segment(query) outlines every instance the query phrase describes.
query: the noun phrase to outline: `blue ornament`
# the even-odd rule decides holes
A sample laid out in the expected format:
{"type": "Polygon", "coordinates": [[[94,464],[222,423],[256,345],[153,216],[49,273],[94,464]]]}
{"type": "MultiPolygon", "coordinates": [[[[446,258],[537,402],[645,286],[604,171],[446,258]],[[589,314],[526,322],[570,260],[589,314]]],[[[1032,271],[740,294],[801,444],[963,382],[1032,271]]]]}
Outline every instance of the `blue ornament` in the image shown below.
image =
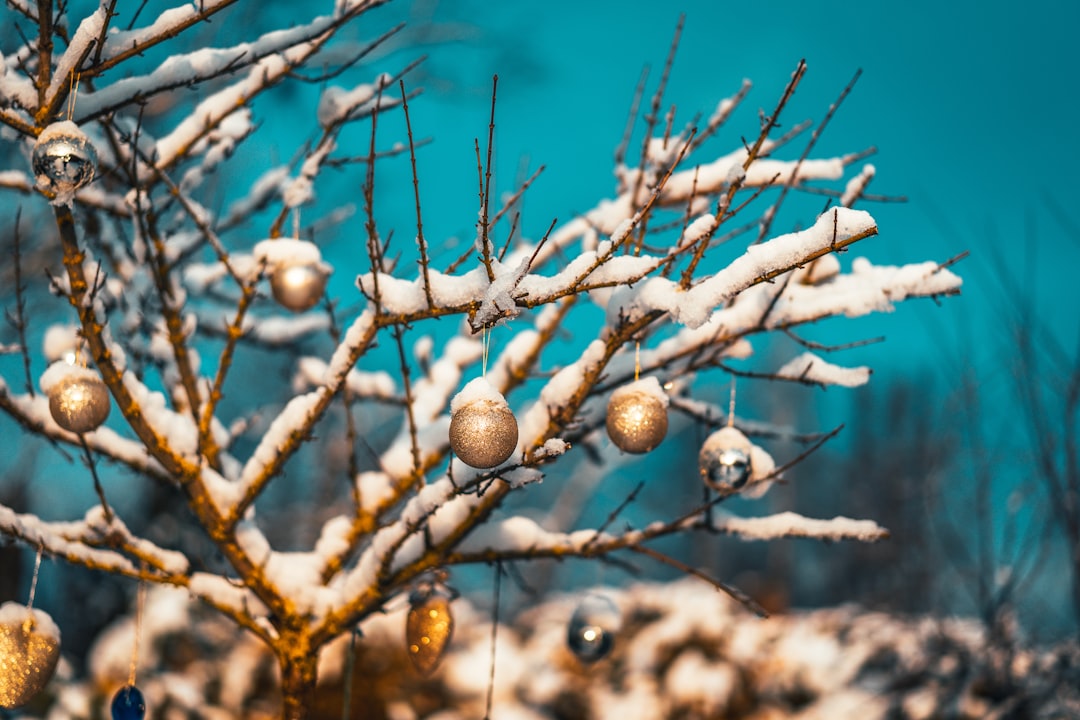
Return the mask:
{"type": "Polygon", "coordinates": [[[567,628],[567,643],[569,648],[578,659],[584,663],[592,663],[608,655],[613,648],[615,637],[621,625],[621,616],[615,604],[607,596],[593,594],[585,597],[574,611],[567,628]]]}
{"type": "Polygon", "coordinates": [[[111,712],[113,720],[144,720],[146,707],[142,693],[133,685],[126,685],[117,692],[113,699],[111,706],[111,712]]]}

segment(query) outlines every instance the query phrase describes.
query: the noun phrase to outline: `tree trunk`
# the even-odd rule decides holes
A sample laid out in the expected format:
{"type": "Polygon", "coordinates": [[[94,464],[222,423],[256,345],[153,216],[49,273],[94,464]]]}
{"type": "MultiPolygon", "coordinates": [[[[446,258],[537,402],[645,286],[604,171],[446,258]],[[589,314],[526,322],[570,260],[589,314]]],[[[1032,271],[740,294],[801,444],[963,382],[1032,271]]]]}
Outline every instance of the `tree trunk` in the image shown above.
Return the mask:
{"type": "Polygon", "coordinates": [[[285,648],[283,653],[278,655],[281,674],[282,707],[282,719],[287,720],[307,720],[313,704],[316,684],[318,655],[317,651],[301,652],[295,647],[285,648]]]}

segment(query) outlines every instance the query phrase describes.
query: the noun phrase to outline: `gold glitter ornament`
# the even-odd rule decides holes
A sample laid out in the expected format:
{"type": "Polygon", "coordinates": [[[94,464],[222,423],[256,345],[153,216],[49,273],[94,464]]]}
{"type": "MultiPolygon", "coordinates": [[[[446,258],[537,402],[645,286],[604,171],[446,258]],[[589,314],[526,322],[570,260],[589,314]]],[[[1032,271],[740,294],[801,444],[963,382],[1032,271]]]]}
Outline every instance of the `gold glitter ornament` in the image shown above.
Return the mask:
{"type": "Polygon", "coordinates": [[[467,465],[480,469],[494,468],[504,462],[516,451],[518,439],[518,428],[516,420],[502,395],[482,377],[469,382],[452,401],[449,437],[451,448],[456,456],[467,465]]]}
{"type": "Polygon", "coordinates": [[[0,606],[0,708],[13,708],[26,704],[44,688],[54,673],[60,654],[60,632],[51,618],[41,610],[31,610],[19,603],[9,602],[0,606]]]}
{"type": "Polygon", "coordinates": [[[444,654],[452,636],[454,624],[449,599],[443,595],[432,591],[416,591],[410,597],[411,606],[406,619],[406,647],[409,657],[417,671],[423,675],[428,675],[436,668],[444,654]]]}
{"type": "Polygon", "coordinates": [[[302,312],[310,309],[319,303],[325,292],[328,280],[328,274],[318,263],[284,263],[276,267],[270,275],[270,284],[273,297],[282,306],[293,312],[302,312]]]}
{"type": "Polygon", "coordinates": [[[656,378],[648,377],[613,391],[607,407],[606,422],[607,431],[613,443],[623,451],[638,454],[647,453],[659,445],[665,437],[668,428],[667,399],[656,378]]]}
{"type": "Polygon", "coordinates": [[[68,431],[81,434],[95,430],[103,424],[110,412],[110,395],[104,382],[90,371],[73,373],[62,378],[48,389],[50,412],[55,422],[68,431]]]}

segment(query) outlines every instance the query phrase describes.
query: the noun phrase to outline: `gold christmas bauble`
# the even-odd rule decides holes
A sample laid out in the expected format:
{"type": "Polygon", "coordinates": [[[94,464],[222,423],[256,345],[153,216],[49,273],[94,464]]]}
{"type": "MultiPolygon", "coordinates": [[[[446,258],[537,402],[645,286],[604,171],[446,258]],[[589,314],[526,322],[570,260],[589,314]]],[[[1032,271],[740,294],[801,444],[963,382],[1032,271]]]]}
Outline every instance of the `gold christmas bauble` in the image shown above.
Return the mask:
{"type": "Polygon", "coordinates": [[[43,689],[54,673],[60,654],[60,640],[59,631],[48,615],[39,610],[30,610],[19,604],[9,602],[0,607],[0,707],[12,708],[24,705],[43,689]]]}
{"type": "Polygon", "coordinates": [[[273,297],[282,306],[294,312],[303,312],[315,306],[323,297],[328,281],[328,275],[319,265],[310,263],[296,263],[294,264],[282,264],[276,267],[270,275],[270,283],[273,297]]]}
{"type": "Polygon", "coordinates": [[[97,159],[96,151],[83,131],[73,121],[61,121],[49,125],[41,132],[32,151],[31,164],[39,188],[54,195],[69,197],[76,190],[90,183],[94,176],[97,159]]]}
{"type": "Polygon", "coordinates": [[[512,411],[505,405],[485,399],[478,399],[452,412],[449,434],[450,445],[456,456],[467,465],[480,469],[492,468],[506,461],[516,450],[518,439],[518,426],[512,411]]]}
{"type": "Polygon", "coordinates": [[[410,659],[420,674],[428,675],[434,670],[443,656],[452,636],[454,624],[448,598],[439,594],[417,593],[411,599],[411,606],[406,619],[406,648],[410,659]]]}
{"type": "Polygon", "coordinates": [[[702,446],[699,456],[699,465],[703,481],[712,488],[721,492],[735,490],[745,485],[752,473],[751,459],[752,445],[746,436],[735,427],[723,427],[710,435],[702,446]]]}
{"type": "Polygon", "coordinates": [[[668,429],[667,405],[658,397],[651,393],[638,391],[621,392],[617,391],[612,395],[607,408],[606,423],[607,431],[613,443],[623,451],[638,454],[649,452],[662,442],[668,429]]]}
{"type": "Polygon", "coordinates": [[[97,429],[108,417],[110,409],[110,398],[108,390],[104,382],[95,376],[80,374],[73,374],[59,380],[48,391],[50,413],[57,424],[68,431],[81,434],[97,429]]]}

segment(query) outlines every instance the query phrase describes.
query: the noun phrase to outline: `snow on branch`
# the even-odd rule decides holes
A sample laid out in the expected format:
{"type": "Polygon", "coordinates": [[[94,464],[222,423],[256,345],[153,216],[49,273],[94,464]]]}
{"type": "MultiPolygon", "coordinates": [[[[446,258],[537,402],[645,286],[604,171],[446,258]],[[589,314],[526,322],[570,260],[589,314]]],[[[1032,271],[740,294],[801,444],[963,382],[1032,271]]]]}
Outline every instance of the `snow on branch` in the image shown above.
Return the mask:
{"type": "MultiPolygon", "coordinates": [[[[396,398],[397,385],[392,375],[385,371],[364,372],[354,369],[347,374],[347,386],[352,400],[368,399],[391,400],[396,398]]],[[[328,364],[320,358],[306,356],[298,359],[296,373],[293,380],[293,388],[297,391],[302,391],[321,385],[326,375],[328,364]]]]}
{"type": "Polygon", "coordinates": [[[786,537],[796,537],[826,540],[856,540],[864,542],[872,542],[889,537],[889,532],[871,520],[855,520],[841,516],[830,519],[817,519],[807,518],[790,511],[764,517],[744,518],[727,513],[714,511],[712,528],[717,531],[734,535],[746,540],[767,540],[786,537]]]}
{"type": "Polygon", "coordinates": [[[157,140],[156,159],[159,168],[168,168],[211,129],[217,127],[224,119],[244,106],[250,99],[270,86],[315,54],[343,22],[343,18],[321,16],[304,25],[270,32],[253,41],[226,48],[203,48],[187,54],[170,56],[150,74],[125,78],[91,93],[85,93],[80,97],[79,114],[80,122],[94,118],[166,90],[197,83],[251,66],[244,78],[208,96],[168,135],[157,140]]]}
{"type": "Polygon", "coordinates": [[[715,275],[697,285],[683,295],[675,298],[674,307],[666,308],[676,320],[690,327],[698,327],[706,321],[714,308],[756,283],[774,278],[787,271],[876,233],[878,228],[868,212],[835,207],[831,212],[823,213],[809,229],[779,236],[760,244],[749,247],[745,253],[715,275]]]}
{"type": "Polygon", "coordinates": [[[72,73],[80,70],[79,66],[86,57],[95,42],[102,34],[104,26],[108,19],[108,11],[105,4],[101,4],[96,11],[84,18],[73,35],[64,53],[60,57],[52,76],[52,80],[46,95],[46,106],[55,107],[55,99],[70,86],[72,73]]]}
{"type": "Polygon", "coordinates": [[[0,532],[19,539],[31,546],[75,564],[135,578],[144,577],[157,581],[181,585],[185,584],[189,563],[181,553],[165,550],[144,539],[135,539],[114,515],[111,522],[105,523],[101,507],[92,508],[83,521],[67,522],[46,522],[31,514],[18,514],[4,505],[0,505],[0,532]],[[137,561],[148,564],[150,571],[141,570],[137,563],[117,550],[125,551],[137,561]],[[110,546],[118,549],[108,549],[94,545],[110,546]]]}
{"type": "MultiPolygon", "coordinates": [[[[726,190],[732,182],[740,179],[743,187],[759,187],[786,182],[796,172],[795,182],[813,179],[834,179],[842,177],[848,156],[819,160],[787,161],[757,158],[743,176],[743,164],[747,157],[746,148],[741,148],[710,163],[672,173],[660,191],[657,204],[662,207],[684,207],[693,192],[695,197],[703,197],[726,190]]],[[[603,199],[591,210],[559,227],[551,234],[547,243],[537,253],[537,263],[544,262],[575,241],[586,240],[597,233],[610,236],[615,233],[620,225],[633,216],[636,209],[633,188],[640,186],[637,179],[640,171],[622,168],[620,174],[620,193],[615,199],[603,199]]],[[[773,143],[766,141],[762,150],[770,148],[773,143]]]]}
{"type": "Polygon", "coordinates": [[[866,384],[869,380],[871,372],[869,367],[863,366],[847,368],[827,362],[810,352],[805,352],[786,363],[775,373],[775,377],[805,383],[823,385],[836,385],[846,387],[856,387],[866,384]]]}
{"type": "MultiPolygon", "coordinates": [[[[553,532],[545,529],[529,518],[516,516],[490,521],[467,537],[447,559],[450,563],[463,564],[506,559],[547,557],[596,556],[639,546],[647,541],[686,530],[705,528],[703,514],[695,513],[675,522],[654,522],[642,529],[613,534],[597,529],[585,529],[568,532],[553,532]]],[[[826,520],[807,518],[790,511],[770,516],[746,518],[713,509],[711,529],[747,540],[766,540],[787,537],[798,537],[825,540],[855,540],[863,542],[873,542],[889,537],[889,532],[872,521],[838,517],[826,520]]]]}
{"type": "MultiPolygon", "coordinates": [[[[663,191],[661,199],[662,204],[685,203],[694,193],[698,196],[712,194],[725,190],[735,175],[740,172],[747,158],[747,149],[741,148],[712,162],[673,174],[663,191]]],[[[842,178],[848,158],[838,157],[824,159],[796,161],[786,161],[758,157],[746,170],[743,187],[757,187],[786,182],[797,172],[792,182],[799,183],[811,179],[834,180],[842,178]]]]}
{"type": "MultiPolygon", "coordinates": [[[[209,17],[224,8],[236,2],[236,0],[199,0],[163,10],[151,24],[132,30],[114,30],[107,35],[102,49],[99,66],[108,67],[133,54],[142,54],[155,45],[174,36],[188,27],[209,17]]],[[[96,66],[95,70],[100,71],[100,67],[96,66]]]]}
{"type": "Polygon", "coordinates": [[[864,258],[857,258],[853,261],[850,273],[841,275],[826,283],[814,286],[791,284],[777,304],[767,323],[767,327],[781,327],[808,322],[835,315],[858,317],[874,312],[891,312],[897,303],[913,297],[931,297],[958,293],[962,285],[962,279],[938,263],[932,261],[901,266],[876,266],[864,258]]]}
{"type": "MultiPolygon", "coordinates": [[[[853,262],[851,272],[817,285],[788,283],[778,299],[774,285],[760,284],[742,291],[725,307],[715,310],[706,322],[696,327],[686,327],[641,355],[643,367],[672,368],[672,363],[680,359],[708,361],[719,352],[725,356],[746,357],[749,348],[736,342],[749,332],[759,329],[787,328],[835,316],[858,317],[875,312],[890,312],[897,302],[914,297],[931,297],[958,293],[962,279],[934,261],[903,266],[874,266],[860,257],[853,262]]],[[[614,295],[608,309],[609,318],[613,312],[631,315],[653,305],[654,283],[658,286],[657,293],[662,295],[664,279],[652,278],[631,292],[614,295]]]]}

